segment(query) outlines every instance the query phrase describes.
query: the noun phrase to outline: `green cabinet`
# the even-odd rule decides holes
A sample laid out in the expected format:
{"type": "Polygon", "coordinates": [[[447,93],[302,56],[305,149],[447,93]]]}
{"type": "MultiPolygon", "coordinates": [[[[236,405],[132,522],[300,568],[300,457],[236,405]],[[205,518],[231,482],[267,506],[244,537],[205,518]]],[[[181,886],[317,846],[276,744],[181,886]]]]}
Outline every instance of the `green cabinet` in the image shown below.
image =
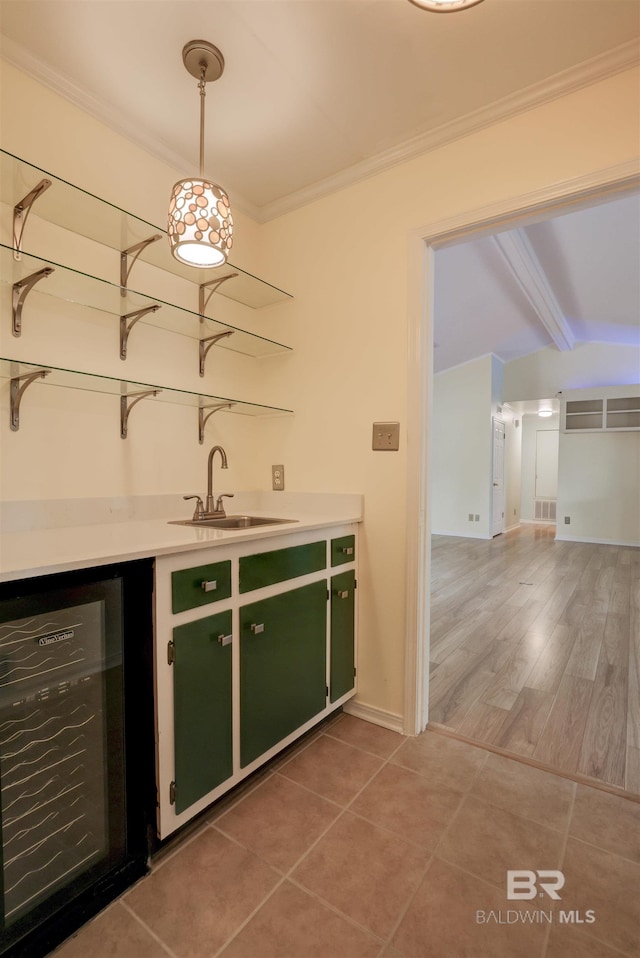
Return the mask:
{"type": "Polygon", "coordinates": [[[240,765],[244,767],[326,708],[326,652],[327,582],[323,580],[244,606],[240,608],[240,765]]]}
{"type": "Polygon", "coordinates": [[[326,545],[325,540],[241,557],[239,563],[239,592],[244,593],[297,577],[319,571],[326,567],[326,545]]]}
{"type": "Polygon", "coordinates": [[[171,576],[171,589],[172,613],[177,613],[225,599],[231,596],[231,561],[224,561],[216,563],[199,566],[173,572],[171,576]]]}
{"type": "Polygon", "coordinates": [[[355,572],[350,570],[331,577],[330,648],[330,701],[334,702],[346,693],[354,688],[355,678],[354,640],[355,636],[355,572]]]}
{"type": "Polygon", "coordinates": [[[170,657],[173,661],[175,764],[175,811],[179,814],[233,774],[232,742],[232,649],[231,644],[232,614],[230,610],[174,628],[170,657]]]}

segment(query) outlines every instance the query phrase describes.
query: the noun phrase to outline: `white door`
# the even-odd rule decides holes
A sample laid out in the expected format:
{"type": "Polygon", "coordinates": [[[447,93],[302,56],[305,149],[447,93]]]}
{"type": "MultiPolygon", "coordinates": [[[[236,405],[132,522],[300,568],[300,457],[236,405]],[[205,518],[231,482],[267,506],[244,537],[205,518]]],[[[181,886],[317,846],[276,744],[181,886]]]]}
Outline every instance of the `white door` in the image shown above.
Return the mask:
{"type": "Polygon", "coordinates": [[[550,499],[557,499],[558,462],[559,430],[538,430],[536,434],[535,498],[550,499]]]}
{"type": "Polygon", "coordinates": [[[504,466],[505,432],[504,422],[493,418],[493,452],[492,489],[493,493],[492,500],[492,537],[504,532],[504,510],[505,506],[504,483],[504,466]]]}

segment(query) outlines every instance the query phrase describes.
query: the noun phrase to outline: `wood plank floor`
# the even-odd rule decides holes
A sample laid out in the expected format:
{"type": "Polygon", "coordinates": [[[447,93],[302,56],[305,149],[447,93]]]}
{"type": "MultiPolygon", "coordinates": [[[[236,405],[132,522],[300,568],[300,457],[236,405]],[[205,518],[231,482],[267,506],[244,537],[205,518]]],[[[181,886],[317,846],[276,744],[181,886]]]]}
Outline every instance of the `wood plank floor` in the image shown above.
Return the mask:
{"type": "Polygon", "coordinates": [[[429,722],[565,771],[584,775],[640,794],[640,548],[555,541],[555,525],[526,525],[489,541],[434,535],[432,544],[430,688],[429,722]]]}

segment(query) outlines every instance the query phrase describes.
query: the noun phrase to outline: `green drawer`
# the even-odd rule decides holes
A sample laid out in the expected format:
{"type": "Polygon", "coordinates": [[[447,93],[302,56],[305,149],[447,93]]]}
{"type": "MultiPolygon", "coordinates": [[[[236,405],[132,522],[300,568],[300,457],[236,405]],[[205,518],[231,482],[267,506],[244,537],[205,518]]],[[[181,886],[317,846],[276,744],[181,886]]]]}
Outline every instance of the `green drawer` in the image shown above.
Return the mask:
{"type": "Polygon", "coordinates": [[[239,559],[239,593],[249,592],[276,583],[318,571],[326,568],[326,546],[324,541],[312,543],[243,557],[239,559]]]}
{"type": "Polygon", "coordinates": [[[354,561],[355,557],[355,535],[350,535],[331,540],[331,565],[332,567],[354,561]]]}
{"type": "Polygon", "coordinates": [[[172,612],[176,613],[212,603],[231,597],[231,561],[225,561],[173,572],[172,577],[172,612]]]}

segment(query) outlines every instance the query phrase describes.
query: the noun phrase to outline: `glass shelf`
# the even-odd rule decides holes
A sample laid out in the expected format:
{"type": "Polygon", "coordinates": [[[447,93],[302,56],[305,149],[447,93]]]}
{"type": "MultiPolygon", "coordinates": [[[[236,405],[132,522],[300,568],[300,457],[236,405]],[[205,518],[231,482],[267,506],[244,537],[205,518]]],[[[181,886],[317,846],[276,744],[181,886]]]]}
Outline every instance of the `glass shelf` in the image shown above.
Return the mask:
{"type": "MultiPolygon", "coordinates": [[[[196,269],[181,264],[171,255],[165,229],[148,222],[64,180],[5,151],[0,151],[0,200],[12,208],[24,198],[44,177],[51,180],[51,186],[38,197],[33,206],[34,215],[119,251],[123,251],[157,234],[161,234],[161,239],[147,246],[140,255],[139,259],[197,284],[214,281],[229,273],[238,274],[220,285],[217,290],[218,294],[254,308],[275,304],[292,298],[290,294],[229,263],[215,269],[196,269]]],[[[27,223],[22,248],[28,250],[28,227],[27,223]]],[[[170,188],[167,184],[167,203],[170,188]]]]}
{"type": "Polygon", "coordinates": [[[159,305],[159,309],[144,316],[139,322],[185,335],[198,340],[222,333],[232,333],[215,344],[220,347],[254,357],[260,357],[291,352],[290,347],[208,317],[203,321],[198,313],[127,288],[124,296],[122,287],[99,278],[23,252],[19,261],[14,260],[12,248],[0,244],[0,283],[11,285],[24,280],[43,269],[49,268],[53,270],[47,277],[40,280],[25,297],[21,322],[28,323],[29,297],[35,293],[52,297],[65,302],[91,308],[118,318],[136,311],[159,305]]]}
{"type": "MultiPolygon", "coordinates": [[[[203,411],[219,407],[220,412],[256,417],[271,417],[292,415],[293,411],[285,408],[254,404],[235,399],[117,378],[104,376],[41,364],[37,364],[0,357],[0,380],[12,381],[15,391],[20,383],[15,384],[17,380],[47,372],[44,377],[33,379],[34,383],[43,386],[55,386],[117,396],[121,402],[121,428],[122,432],[123,402],[128,398],[135,400],[142,393],[150,393],[145,399],[187,406],[203,411]]],[[[19,427],[19,396],[17,414],[14,418],[14,397],[12,391],[11,404],[12,428],[15,432],[19,427]]],[[[123,439],[126,434],[127,411],[125,418],[123,439]]],[[[200,431],[202,440],[202,425],[200,431]]]]}

